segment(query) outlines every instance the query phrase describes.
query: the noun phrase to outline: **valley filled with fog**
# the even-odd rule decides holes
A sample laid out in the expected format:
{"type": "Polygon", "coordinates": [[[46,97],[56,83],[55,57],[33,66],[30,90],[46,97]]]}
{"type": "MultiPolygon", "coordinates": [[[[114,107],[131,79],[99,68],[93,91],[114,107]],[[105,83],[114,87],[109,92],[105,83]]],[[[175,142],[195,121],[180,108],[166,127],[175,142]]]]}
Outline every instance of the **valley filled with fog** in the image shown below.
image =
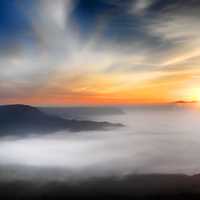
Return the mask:
{"type": "MultiPolygon", "coordinates": [[[[105,121],[124,124],[124,127],[106,130],[69,132],[71,131],[60,131],[43,135],[34,134],[27,136],[17,137],[5,136],[0,139],[0,179],[25,179],[44,178],[60,180],[74,178],[79,178],[102,177],[111,175],[120,177],[129,174],[150,174],[154,173],[165,174],[186,174],[191,175],[200,173],[200,162],[199,158],[200,148],[200,109],[181,106],[167,106],[161,107],[147,106],[145,107],[120,107],[116,113],[108,113],[98,115],[98,112],[92,113],[85,113],[79,117],[82,119],[101,121],[105,121]]],[[[63,108],[62,116],[67,113],[69,114],[67,109],[63,108]]],[[[71,118],[78,117],[78,113],[74,117],[72,111],[71,118]]]]}

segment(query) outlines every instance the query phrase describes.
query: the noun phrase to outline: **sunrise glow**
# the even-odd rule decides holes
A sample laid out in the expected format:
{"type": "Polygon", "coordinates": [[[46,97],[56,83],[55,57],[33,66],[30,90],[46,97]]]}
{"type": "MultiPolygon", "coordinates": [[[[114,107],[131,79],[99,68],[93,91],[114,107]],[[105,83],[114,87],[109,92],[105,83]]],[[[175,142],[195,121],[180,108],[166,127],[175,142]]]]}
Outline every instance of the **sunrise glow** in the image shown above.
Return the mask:
{"type": "Polygon", "coordinates": [[[195,6],[185,15],[185,7],[179,5],[180,11],[172,9],[162,13],[155,9],[156,2],[152,1],[148,3],[144,1],[141,5],[136,2],[130,5],[117,3],[100,1],[90,5],[89,1],[85,4],[81,1],[59,0],[49,2],[45,1],[20,4],[16,1],[12,4],[4,4],[7,9],[11,9],[12,15],[3,16],[4,21],[7,21],[7,26],[2,25],[1,41],[3,46],[1,50],[0,97],[0,104],[17,103],[57,105],[76,105],[117,104],[160,103],[164,103],[179,100],[200,100],[200,93],[198,87],[200,83],[199,75],[200,53],[199,27],[198,13],[195,6]]]}

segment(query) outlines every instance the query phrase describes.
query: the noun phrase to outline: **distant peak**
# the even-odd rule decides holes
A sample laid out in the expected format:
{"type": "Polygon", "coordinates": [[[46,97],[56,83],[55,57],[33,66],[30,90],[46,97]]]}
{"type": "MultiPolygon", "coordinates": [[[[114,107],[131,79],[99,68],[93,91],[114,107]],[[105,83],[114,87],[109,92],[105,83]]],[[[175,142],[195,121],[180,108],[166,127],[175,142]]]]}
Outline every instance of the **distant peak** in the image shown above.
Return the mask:
{"type": "Polygon", "coordinates": [[[199,102],[194,100],[193,101],[189,101],[179,100],[172,103],[179,104],[191,104],[199,102]]]}
{"type": "Polygon", "coordinates": [[[26,108],[29,109],[27,108],[32,109],[37,109],[34,107],[29,105],[21,104],[10,104],[6,105],[1,105],[1,107],[15,108],[26,108]]]}
{"type": "Polygon", "coordinates": [[[21,104],[10,104],[8,105],[1,105],[0,107],[1,111],[3,108],[3,110],[12,111],[17,111],[32,112],[30,111],[34,112],[39,111],[37,108],[29,105],[21,104]]]}
{"type": "Polygon", "coordinates": [[[8,105],[3,105],[1,106],[14,107],[34,107],[29,105],[23,104],[6,104],[8,105]]]}

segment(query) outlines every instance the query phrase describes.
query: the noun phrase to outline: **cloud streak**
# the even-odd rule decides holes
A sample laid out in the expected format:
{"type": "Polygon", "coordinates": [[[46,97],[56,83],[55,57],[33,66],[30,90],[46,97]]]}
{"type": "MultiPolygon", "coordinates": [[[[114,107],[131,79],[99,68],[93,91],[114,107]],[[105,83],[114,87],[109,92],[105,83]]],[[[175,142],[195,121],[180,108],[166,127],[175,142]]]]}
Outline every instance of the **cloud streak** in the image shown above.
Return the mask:
{"type": "MultiPolygon", "coordinates": [[[[200,52],[199,45],[200,41],[199,32],[199,13],[197,12],[200,5],[196,1],[186,2],[183,5],[178,2],[165,2],[160,0],[150,1],[128,1],[124,3],[120,1],[105,1],[95,0],[93,4],[88,1],[80,1],[60,0],[56,1],[34,1],[30,6],[23,2],[15,7],[26,17],[29,23],[28,30],[24,29],[21,33],[16,36],[8,37],[5,41],[5,36],[2,31],[0,39],[7,42],[0,52],[0,79],[1,103],[8,101],[39,103],[42,98],[41,103],[48,102],[58,103],[58,95],[62,104],[69,103],[66,99],[71,98],[70,102],[86,103],[100,103],[103,97],[105,104],[112,97],[117,98],[131,92],[138,90],[138,84],[142,88],[148,87],[151,90],[146,84],[154,78],[157,80],[171,76],[173,70],[184,77],[185,70],[194,70],[193,74],[199,75],[198,69],[200,52]],[[83,25],[88,28],[83,30],[83,25]],[[94,18],[94,22],[90,21],[94,18]],[[96,26],[92,25],[96,22],[96,26]]],[[[152,87],[152,92],[151,99],[145,96],[136,96],[135,99],[140,99],[147,98],[146,101],[154,101],[156,96],[152,87]]],[[[174,93],[177,89],[173,83],[173,79],[169,78],[166,82],[174,93]],[[169,85],[173,85],[172,89],[169,85]]],[[[183,83],[182,87],[192,80],[194,76],[190,76],[183,83]]],[[[172,96],[166,96],[165,100],[173,98],[172,96]]],[[[120,99],[125,104],[126,100],[120,99]]],[[[163,90],[161,86],[158,90],[163,90]]],[[[8,23],[9,27],[13,25],[8,23]]]]}

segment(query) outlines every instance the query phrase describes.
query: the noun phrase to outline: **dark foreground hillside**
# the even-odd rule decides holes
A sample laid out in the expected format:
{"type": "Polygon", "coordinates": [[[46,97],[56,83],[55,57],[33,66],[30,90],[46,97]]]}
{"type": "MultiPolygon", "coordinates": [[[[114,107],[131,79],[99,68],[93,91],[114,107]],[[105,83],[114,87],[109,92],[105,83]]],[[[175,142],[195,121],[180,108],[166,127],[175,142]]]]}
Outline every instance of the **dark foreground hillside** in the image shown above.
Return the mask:
{"type": "Polygon", "coordinates": [[[114,178],[116,177],[102,178],[90,179],[79,182],[75,182],[71,183],[56,181],[45,182],[25,181],[9,181],[0,183],[0,199],[12,198],[13,199],[67,199],[67,197],[74,198],[81,198],[85,197],[90,198],[99,198],[112,197],[116,199],[156,199],[179,200],[183,200],[200,199],[200,178],[198,175],[194,176],[178,175],[133,175],[131,176],[127,176],[123,178],[114,178]]]}

